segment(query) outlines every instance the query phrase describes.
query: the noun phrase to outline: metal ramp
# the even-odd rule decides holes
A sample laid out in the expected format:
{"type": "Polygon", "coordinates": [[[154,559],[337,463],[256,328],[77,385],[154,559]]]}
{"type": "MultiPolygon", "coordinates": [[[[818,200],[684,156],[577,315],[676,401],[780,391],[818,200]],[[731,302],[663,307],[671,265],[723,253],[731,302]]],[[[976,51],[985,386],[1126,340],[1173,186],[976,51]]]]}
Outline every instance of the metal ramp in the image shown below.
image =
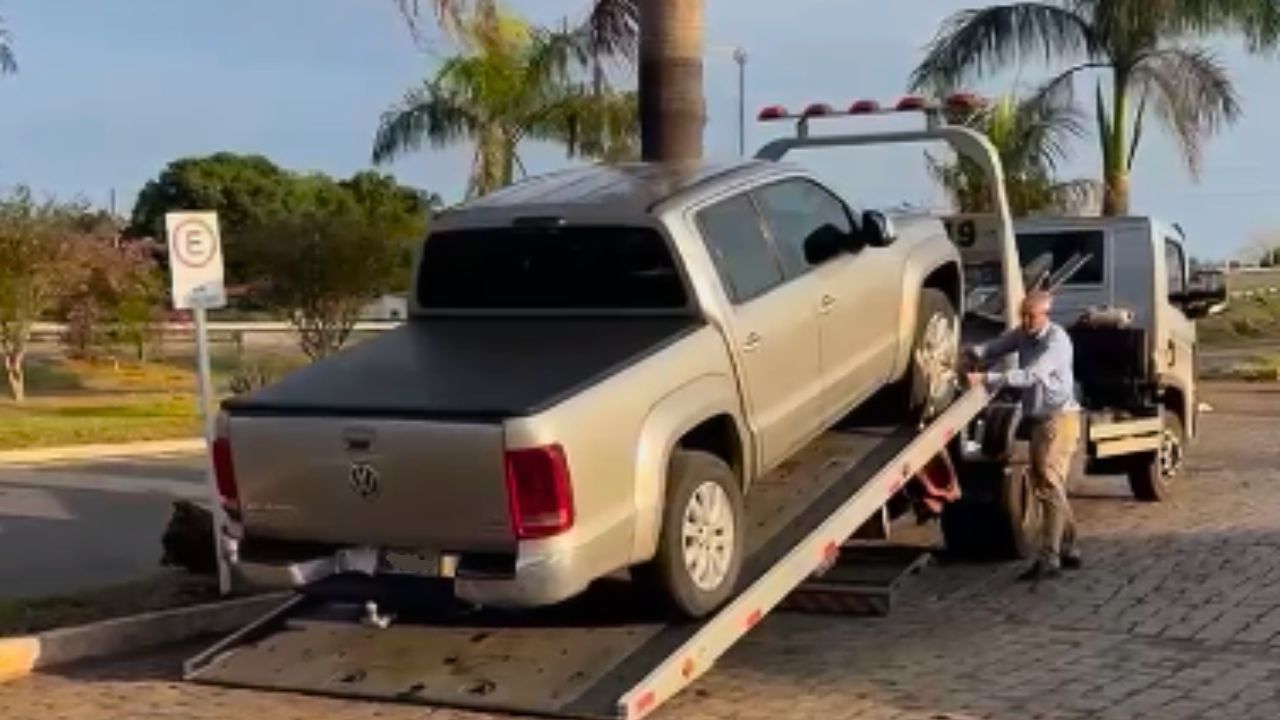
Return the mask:
{"type": "Polygon", "coordinates": [[[185,678],[203,683],[526,714],[591,718],[642,718],[710,669],[716,660],[818,570],[838,566],[842,545],[929,461],[938,455],[988,402],[986,391],[974,389],[963,396],[934,423],[918,432],[910,428],[859,428],[830,433],[751,490],[748,513],[750,543],[738,594],[723,610],[699,622],[671,622],[621,579],[605,579],[575,600],[553,608],[515,613],[470,609],[454,600],[446,581],[405,577],[333,577],[186,663],[185,678]],[[372,599],[397,618],[387,630],[362,624],[364,601],[372,599]]]}

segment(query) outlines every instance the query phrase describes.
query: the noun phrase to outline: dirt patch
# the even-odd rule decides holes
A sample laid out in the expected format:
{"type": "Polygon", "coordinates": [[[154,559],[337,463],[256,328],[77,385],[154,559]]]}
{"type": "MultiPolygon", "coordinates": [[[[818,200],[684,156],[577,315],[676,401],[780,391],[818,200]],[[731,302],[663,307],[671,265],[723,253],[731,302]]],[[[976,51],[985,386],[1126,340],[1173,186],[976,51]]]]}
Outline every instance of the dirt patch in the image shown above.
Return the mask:
{"type": "Polygon", "coordinates": [[[70,595],[24,600],[0,601],[0,636],[24,635],[61,627],[73,626],[152,611],[164,610],[216,601],[220,597],[215,579],[174,572],[147,579],[70,595]]]}

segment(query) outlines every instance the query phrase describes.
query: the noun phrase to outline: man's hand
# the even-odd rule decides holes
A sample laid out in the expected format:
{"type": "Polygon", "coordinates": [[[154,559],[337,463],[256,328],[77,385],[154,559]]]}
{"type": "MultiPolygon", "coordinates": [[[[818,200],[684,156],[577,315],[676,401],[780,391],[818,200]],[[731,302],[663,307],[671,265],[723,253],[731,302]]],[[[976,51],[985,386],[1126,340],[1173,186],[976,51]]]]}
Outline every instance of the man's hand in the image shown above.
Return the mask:
{"type": "Polygon", "coordinates": [[[968,383],[968,387],[972,388],[984,386],[986,382],[986,374],[981,372],[969,372],[966,376],[968,383]]]}

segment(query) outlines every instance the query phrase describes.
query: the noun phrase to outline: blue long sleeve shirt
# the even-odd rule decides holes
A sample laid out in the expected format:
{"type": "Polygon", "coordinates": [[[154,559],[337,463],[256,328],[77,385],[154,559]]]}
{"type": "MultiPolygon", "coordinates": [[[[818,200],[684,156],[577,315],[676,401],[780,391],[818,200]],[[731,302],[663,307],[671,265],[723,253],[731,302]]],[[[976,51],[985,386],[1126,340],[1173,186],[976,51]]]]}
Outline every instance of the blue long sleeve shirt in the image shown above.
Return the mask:
{"type": "Polygon", "coordinates": [[[1018,355],[1018,368],[1013,370],[988,372],[986,379],[988,386],[1002,385],[1022,389],[1024,417],[1043,418],[1062,412],[1078,410],[1073,369],[1074,350],[1068,333],[1059,325],[1051,323],[1037,335],[1031,335],[1019,327],[1008,331],[989,343],[973,348],[980,359],[992,360],[1016,351],[1018,355]]]}

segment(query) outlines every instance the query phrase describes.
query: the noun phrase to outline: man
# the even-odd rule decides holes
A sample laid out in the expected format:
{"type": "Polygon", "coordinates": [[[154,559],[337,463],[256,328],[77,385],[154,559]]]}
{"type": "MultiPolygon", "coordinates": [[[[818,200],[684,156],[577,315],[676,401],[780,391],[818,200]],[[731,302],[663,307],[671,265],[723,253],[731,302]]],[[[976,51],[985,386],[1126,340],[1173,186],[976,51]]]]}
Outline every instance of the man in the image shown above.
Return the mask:
{"type": "Polygon", "coordinates": [[[1021,326],[1005,333],[995,340],[968,350],[972,357],[989,365],[995,360],[1016,351],[1018,356],[1018,369],[1006,371],[969,372],[970,385],[984,384],[988,387],[1006,386],[1021,389],[1023,397],[1023,415],[1030,423],[1032,481],[1043,512],[1043,540],[1039,559],[1020,576],[1020,580],[1038,580],[1058,577],[1061,568],[1074,569],[1081,567],[1081,559],[1075,547],[1075,522],[1068,500],[1066,487],[1072,457],[1080,436],[1080,409],[1075,397],[1073,370],[1073,347],[1069,336],[1063,328],[1050,320],[1052,297],[1048,292],[1038,291],[1027,295],[1021,306],[1021,326]]]}

